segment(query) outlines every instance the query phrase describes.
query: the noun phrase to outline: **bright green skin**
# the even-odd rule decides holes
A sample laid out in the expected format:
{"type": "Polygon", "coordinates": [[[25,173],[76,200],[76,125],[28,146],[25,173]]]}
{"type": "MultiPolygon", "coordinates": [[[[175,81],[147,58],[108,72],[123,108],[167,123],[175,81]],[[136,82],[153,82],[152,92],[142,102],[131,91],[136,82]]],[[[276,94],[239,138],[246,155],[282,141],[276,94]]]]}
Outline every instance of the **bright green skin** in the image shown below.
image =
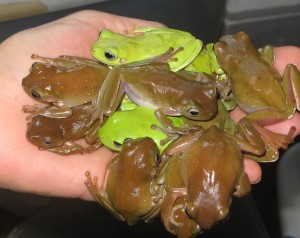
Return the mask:
{"type": "Polygon", "coordinates": [[[217,62],[216,56],[213,49],[214,45],[215,44],[211,43],[209,44],[208,44],[204,47],[202,49],[198,55],[185,69],[186,70],[194,72],[202,72],[206,73],[210,75],[213,73],[215,73],[219,75],[224,74],[224,72],[217,62]]]}
{"type": "Polygon", "coordinates": [[[157,28],[149,27],[147,28],[141,28],[131,31],[134,36],[131,36],[119,34],[106,29],[102,31],[97,42],[94,43],[91,48],[91,53],[94,58],[105,64],[112,66],[143,60],[163,54],[171,47],[176,49],[183,46],[184,50],[176,54],[177,61],[169,62],[170,67],[172,71],[177,71],[185,67],[192,62],[199,53],[202,47],[202,42],[187,32],[168,28],[157,28]],[[105,56],[107,51],[115,55],[114,59],[109,59],[105,56]]]}
{"type": "MultiPolygon", "coordinates": [[[[151,129],[151,125],[156,124],[154,125],[160,126],[160,124],[155,116],[154,111],[146,108],[137,106],[133,109],[129,107],[129,111],[127,105],[122,107],[127,107],[127,110],[121,111],[117,111],[105,121],[105,123],[100,127],[98,135],[102,143],[109,148],[113,150],[120,151],[123,143],[125,139],[130,138],[134,139],[143,137],[147,136],[152,138],[156,143],[161,152],[168,144],[161,146],[160,141],[166,138],[166,134],[158,130],[151,129]]],[[[173,122],[175,126],[181,126],[183,123],[181,118],[177,117],[169,117],[173,122]]]]}

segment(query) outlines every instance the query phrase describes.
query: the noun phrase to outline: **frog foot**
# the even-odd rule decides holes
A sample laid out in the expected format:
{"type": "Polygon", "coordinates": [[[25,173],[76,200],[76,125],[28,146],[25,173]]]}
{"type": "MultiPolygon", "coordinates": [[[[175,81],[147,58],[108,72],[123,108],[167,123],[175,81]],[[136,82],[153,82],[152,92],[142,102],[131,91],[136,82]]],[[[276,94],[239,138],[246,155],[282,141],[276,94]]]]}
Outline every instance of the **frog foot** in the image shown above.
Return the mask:
{"type": "Polygon", "coordinates": [[[86,178],[85,182],[84,182],[89,191],[96,201],[98,201],[99,200],[97,195],[98,187],[98,177],[94,176],[92,179],[90,172],[88,171],[86,171],[85,174],[86,178]]]}
{"type": "Polygon", "coordinates": [[[173,49],[175,48],[171,47],[164,53],[158,56],[153,57],[151,60],[153,62],[164,62],[162,63],[177,62],[178,60],[178,58],[174,57],[176,54],[184,50],[185,49],[181,46],[175,50],[173,49]]]}
{"type": "MultiPolygon", "coordinates": [[[[69,141],[67,142],[66,142],[62,145],[58,147],[52,148],[47,148],[46,150],[62,155],[66,155],[77,154],[82,154],[84,151],[83,147],[73,142],[69,141]]],[[[41,150],[43,150],[42,148],[41,150]]]]}
{"type": "Polygon", "coordinates": [[[154,124],[152,124],[151,127],[151,129],[160,131],[167,135],[168,136],[164,139],[160,141],[160,145],[163,146],[167,144],[169,142],[176,139],[177,138],[181,135],[183,134],[187,134],[192,130],[198,129],[198,126],[181,127],[167,126],[166,128],[160,127],[154,124]]]}
{"type": "Polygon", "coordinates": [[[101,141],[99,140],[101,139],[97,139],[94,143],[84,149],[84,153],[91,153],[98,149],[103,145],[101,141]]]}
{"type": "Polygon", "coordinates": [[[33,118],[35,116],[39,115],[52,118],[64,118],[68,117],[72,115],[72,109],[66,106],[60,107],[53,105],[45,107],[43,107],[36,105],[30,106],[32,105],[24,105],[22,109],[22,110],[24,113],[28,113],[32,114],[30,115],[25,119],[29,120],[33,118]]]}
{"type": "Polygon", "coordinates": [[[181,210],[185,209],[184,208],[184,205],[183,204],[179,204],[175,206],[172,209],[169,219],[171,224],[179,228],[183,228],[183,223],[179,222],[177,222],[174,214],[176,211],[180,209],[181,210]]]}
{"type": "Polygon", "coordinates": [[[263,127],[258,125],[257,123],[253,123],[253,125],[258,132],[259,132],[263,139],[266,143],[268,145],[275,149],[277,149],[282,148],[286,150],[287,149],[289,144],[293,142],[294,134],[296,130],[296,129],[294,126],[290,127],[290,129],[287,135],[285,135],[273,132],[263,127]]]}

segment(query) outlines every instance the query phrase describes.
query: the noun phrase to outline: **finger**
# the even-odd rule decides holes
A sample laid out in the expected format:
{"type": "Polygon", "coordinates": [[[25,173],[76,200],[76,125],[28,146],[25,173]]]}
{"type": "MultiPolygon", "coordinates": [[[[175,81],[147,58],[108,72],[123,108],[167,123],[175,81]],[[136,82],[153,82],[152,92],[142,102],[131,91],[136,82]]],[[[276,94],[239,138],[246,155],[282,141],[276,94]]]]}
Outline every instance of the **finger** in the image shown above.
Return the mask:
{"type": "Polygon", "coordinates": [[[278,47],[274,48],[275,59],[274,63],[274,67],[277,68],[281,75],[282,75],[287,64],[291,63],[295,65],[300,69],[300,48],[295,46],[281,46],[283,47],[278,47]]]}
{"type": "Polygon", "coordinates": [[[262,172],[260,165],[256,162],[252,160],[245,158],[244,161],[244,169],[248,176],[251,183],[253,184],[257,183],[261,180],[262,172]]]}

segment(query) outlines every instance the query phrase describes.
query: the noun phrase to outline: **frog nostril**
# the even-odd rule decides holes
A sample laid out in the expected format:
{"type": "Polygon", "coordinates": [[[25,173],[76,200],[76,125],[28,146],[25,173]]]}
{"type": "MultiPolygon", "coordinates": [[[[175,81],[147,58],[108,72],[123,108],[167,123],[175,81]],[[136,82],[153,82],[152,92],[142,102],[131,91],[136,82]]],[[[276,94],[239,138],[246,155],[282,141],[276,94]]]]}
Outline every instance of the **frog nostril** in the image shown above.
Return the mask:
{"type": "Polygon", "coordinates": [[[32,90],[31,93],[32,97],[37,98],[35,99],[40,99],[41,97],[41,96],[36,90],[32,90]]]}

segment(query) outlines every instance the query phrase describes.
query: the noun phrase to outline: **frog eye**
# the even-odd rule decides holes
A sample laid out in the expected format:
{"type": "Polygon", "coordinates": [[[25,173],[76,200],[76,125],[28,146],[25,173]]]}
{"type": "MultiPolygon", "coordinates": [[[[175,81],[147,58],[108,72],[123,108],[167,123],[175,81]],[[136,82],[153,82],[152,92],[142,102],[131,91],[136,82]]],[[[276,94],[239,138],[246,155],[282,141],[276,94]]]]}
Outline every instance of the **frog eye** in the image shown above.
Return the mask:
{"type": "Polygon", "coordinates": [[[184,210],[188,217],[192,219],[192,216],[190,212],[186,206],[184,210]]]}
{"type": "Polygon", "coordinates": [[[116,56],[115,55],[112,51],[105,51],[104,54],[105,58],[110,61],[111,61],[115,60],[116,56]]]}
{"type": "Polygon", "coordinates": [[[156,165],[159,165],[161,161],[161,158],[159,154],[155,154],[155,159],[154,160],[156,165]]]}
{"type": "Polygon", "coordinates": [[[116,141],[113,141],[113,145],[118,148],[121,148],[122,144],[116,141]]]}
{"type": "Polygon", "coordinates": [[[43,141],[43,143],[47,146],[51,145],[52,143],[52,139],[49,137],[45,137],[43,141]]]}
{"type": "Polygon", "coordinates": [[[125,139],[124,139],[123,143],[124,143],[128,142],[132,140],[132,138],[127,138],[125,139]]]}
{"type": "Polygon", "coordinates": [[[33,89],[32,91],[31,89],[31,93],[32,97],[36,98],[37,99],[41,99],[42,97],[37,91],[33,89]]]}
{"type": "Polygon", "coordinates": [[[198,116],[199,114],[199,110],[195,108],[192,108],[188,109],[187,113],[192,117],[198,116]]]}

